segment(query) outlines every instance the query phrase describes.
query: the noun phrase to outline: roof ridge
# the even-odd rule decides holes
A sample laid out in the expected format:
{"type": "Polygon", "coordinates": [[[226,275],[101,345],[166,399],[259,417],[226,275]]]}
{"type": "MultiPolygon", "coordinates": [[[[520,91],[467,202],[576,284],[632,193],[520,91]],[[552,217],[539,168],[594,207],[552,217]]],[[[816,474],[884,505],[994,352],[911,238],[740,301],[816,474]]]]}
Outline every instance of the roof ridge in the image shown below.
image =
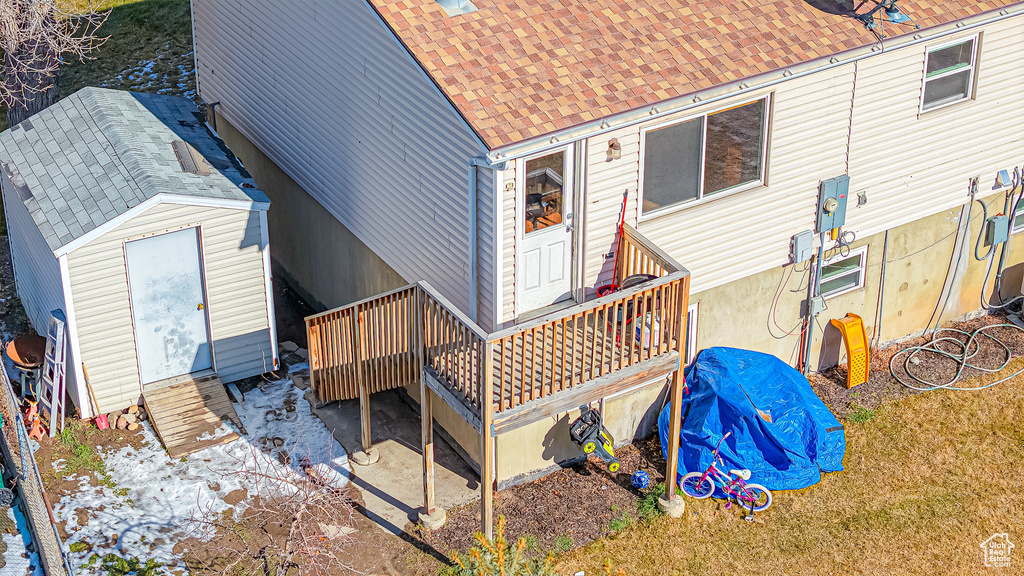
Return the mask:
{"type": "MultiPolygon", "coordinates": [[[[100,102],[100,97],[107,95],[111,92],[116,93],[117,91],[92,87],[88,87],[79,91],[76,95],[86,91],[88,93],[79,100],[84,100],[85,96],[91,97],[96,105],[92,107],[86,106],[87,113],[85,116],[96,126],[96,133],[102,136],[116,159],[118,171],[122,174],[129,183],[133,185],[137,200],[141,203],[146,197],[144,190],[132,172],[126,169],[122,170],[126,166],[125,160],[119,152],[115,143],[111,141],[110,135],[99,122],[96,117],[96,113],[103,113],[104,121],[111,121],[106,115],[110,112],[100,104],[112,105],[112,102],[104,103],[100,102]]],[[[130,209],[135,206],[126,206],[130,209]]]]}

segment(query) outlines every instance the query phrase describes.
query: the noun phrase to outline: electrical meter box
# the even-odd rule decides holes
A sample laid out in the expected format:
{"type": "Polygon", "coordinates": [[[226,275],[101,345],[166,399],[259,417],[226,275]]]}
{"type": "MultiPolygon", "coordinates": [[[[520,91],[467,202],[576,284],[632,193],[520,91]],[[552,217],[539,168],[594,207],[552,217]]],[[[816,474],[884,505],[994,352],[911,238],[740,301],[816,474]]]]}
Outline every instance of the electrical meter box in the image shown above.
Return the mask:
{"type": "Polygon", "coordinates": [[[819,187],[816,224],[815,232],[826,232],[845,225],[845,220],[850,180],[849,176],[844,175],[822,181],[819,187]]]}

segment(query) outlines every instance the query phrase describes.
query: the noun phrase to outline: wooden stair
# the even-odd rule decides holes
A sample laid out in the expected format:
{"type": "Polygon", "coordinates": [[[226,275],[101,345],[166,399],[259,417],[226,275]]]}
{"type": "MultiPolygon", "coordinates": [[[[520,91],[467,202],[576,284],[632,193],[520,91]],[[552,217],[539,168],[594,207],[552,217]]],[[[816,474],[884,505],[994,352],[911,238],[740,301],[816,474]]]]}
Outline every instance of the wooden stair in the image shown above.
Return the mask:
{"type": "Polygon", "coordinates": [[[233,431],[228,434],[214,438],[198,439],[205,434],[212,434],[225,423],[230,423],[238,430],[244,430],[222,383],[217,375],[208,373],[170,379],[143,386],[143,401],[151,422],[158,436],[172,458],[177,458],[208,447],[228,443],[240,437],[233,431]]]}

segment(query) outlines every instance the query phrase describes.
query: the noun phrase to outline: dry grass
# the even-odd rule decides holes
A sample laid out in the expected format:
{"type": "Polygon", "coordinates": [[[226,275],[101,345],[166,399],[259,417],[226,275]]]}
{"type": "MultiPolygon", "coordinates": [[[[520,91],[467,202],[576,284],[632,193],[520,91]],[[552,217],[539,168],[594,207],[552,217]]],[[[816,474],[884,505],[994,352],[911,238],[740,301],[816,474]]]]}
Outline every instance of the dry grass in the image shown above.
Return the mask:
{"type": "MultiPolygon", "coordinates": [[[[1024,540],[1024,497],[1020,488],[1024,457],[1024,381],[1023,377],[982,392],[932,392],[907,398],[876,410],[873,418],[862,423],[847,422],[846,472],[827,475],[820,484],[802,491],[776,493],[773,507],[749,525],[735,509],[726,511],[720,501],[688,499],[684,520],[661,518],[638,525],[560,558],[559,573],[597,572],[607,557],[631,576],[720,574],[855,575],[936,575],[987,574],[996,569],[984,567],[980,543],[996,532],[1009,532],[1011,541],[1024,540]]],[[[1008,573],[1024,570],[1024,554],[1019,554],[1008,573]]],[[[1007,373],[1024,368],[1024,359],[1015,360],[1007,373]]]]}

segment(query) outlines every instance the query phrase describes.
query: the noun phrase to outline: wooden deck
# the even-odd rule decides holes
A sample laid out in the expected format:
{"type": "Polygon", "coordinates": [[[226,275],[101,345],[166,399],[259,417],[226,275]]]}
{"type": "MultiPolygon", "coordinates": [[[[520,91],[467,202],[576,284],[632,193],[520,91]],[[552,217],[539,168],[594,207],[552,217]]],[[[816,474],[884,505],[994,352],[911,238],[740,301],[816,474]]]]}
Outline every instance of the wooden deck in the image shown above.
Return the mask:
{"type": "Polygon", "coordinates": [[[212,438],[199,439],[205,435],[210,436],[226,422],[234,425],[237,430],[242,430],[242,425],[220,379],[214,373],[195,378],[173,379],[144,386],[143,397],[146,410],[158,436],[172,458],[178,458],[205,448],[230,442],[240,437],[234,432],[212,438]]]}
{"type": "MultiPolygon", "coordinates": [[[[681,365],[686,333],[690,272],[634,229],[623,225],[617,248],[615,285],[621,287],[601,297],[515,324],[507,329],[488,333],[424,281],[306,318],[312,389],[322,403],[359,398],[364,450],[370,450],[369,396],[372,392],[419,384],[421,390],[425,511],[433,513],[431,396],[446,403],[481,435],[481,513],[483,533],[491,534],[493,482],[494,436],[672,374],[671,393],[673,410],[677,413],[682,393],[681,365]]],[[[667,474],[666,498],[675,498],[675,474],[667,474]]],[[[675,470],[675,446],[670,446],[667,470],[675,470]]],[[[678,440],[678,413],[673,415],[672,445],[678,440]]]]}

